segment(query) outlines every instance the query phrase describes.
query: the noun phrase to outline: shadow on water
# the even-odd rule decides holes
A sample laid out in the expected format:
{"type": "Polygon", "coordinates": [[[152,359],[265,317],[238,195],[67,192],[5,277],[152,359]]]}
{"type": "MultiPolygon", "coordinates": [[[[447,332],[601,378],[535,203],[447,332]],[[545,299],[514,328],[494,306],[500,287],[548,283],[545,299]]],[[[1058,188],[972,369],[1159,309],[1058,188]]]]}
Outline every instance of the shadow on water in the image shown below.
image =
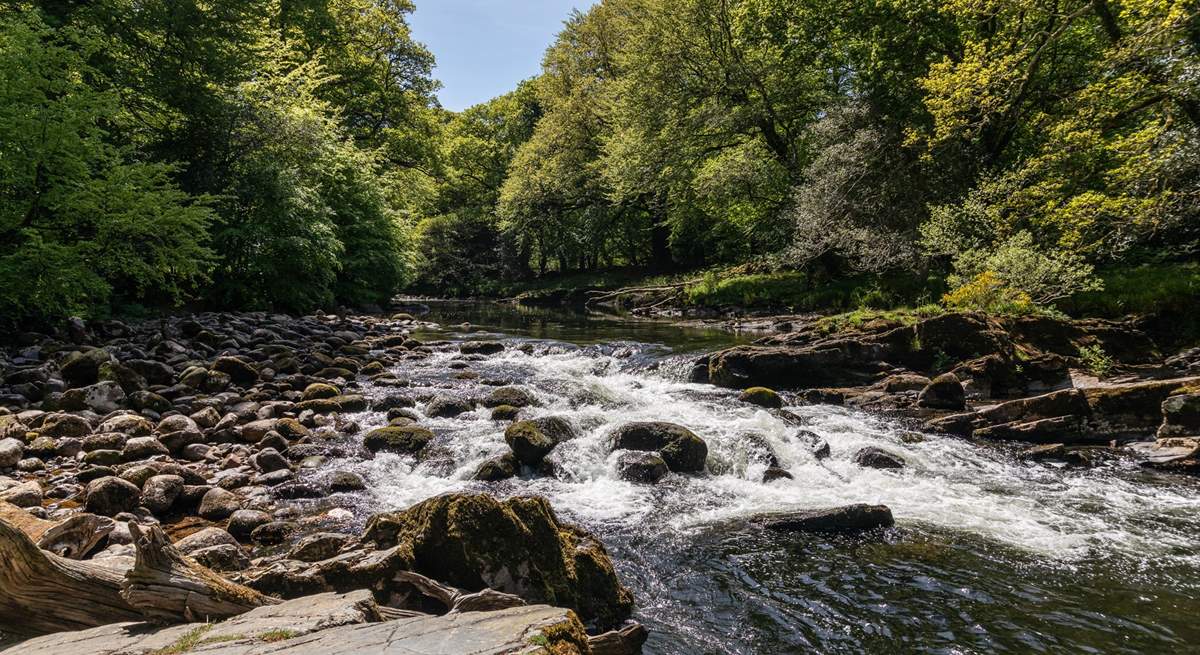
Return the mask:
{"type": "MultiPolygon", "coordinates": [[[[444,491],[478,490],[500,495],[545,494],[560,515],[599,534],[637,600],[636,618],[652,629],[646,654],[909,653],[1200,653],[1200,481],[1154,474],[1116,464],[1100,470],[1061,469],[1020,462],[1006,450],[930,434],[919,444],[901,440],[902,427],[888,420],[834,407],[803,405],[788,408],[832,446],[832,458],[819,463],[792,437],[795,427],[760,409],[738,403],[734,392],[680,381],[695,353],[741,343],[747,339],[716,330],[684,329],[662,322],[495,305],[437,303],[425,318],[442,324],[427,339],[493,339],[530,344],[470,365],[480,376],[509,379],[538,395],[536,413],[566,416],[582,433],[550,454],[562,476],[482,484],[470,479],[481,461],[507,451],[501,422],[491,421],[484,410],[451,419],[424,419],[456,463],[453,472],[397,457],[380,457],[361,466],[373,489],[370,508],[401,507],[444,491]],[[606,440],[611,428],[631,420],[668,420],[689,426],[709,442],[709,472],[702,476],[671,476],[653,488],[620,481],[606,440]],[[878,501],[893,507],[898,528],[862,538],[770,533],[745,520],[761,511],[846,504],[878,501]],[[851,455],[866,444],[901,453],[910,464],[898,473],[861,469],[851,455]],[[747,448],[767,442],[796,479],[764,484],[747,448]]],[[[446,367],[457,355],[451,349],[404,370],[415,384],[463,393],[478,393],[446,367]]]]}

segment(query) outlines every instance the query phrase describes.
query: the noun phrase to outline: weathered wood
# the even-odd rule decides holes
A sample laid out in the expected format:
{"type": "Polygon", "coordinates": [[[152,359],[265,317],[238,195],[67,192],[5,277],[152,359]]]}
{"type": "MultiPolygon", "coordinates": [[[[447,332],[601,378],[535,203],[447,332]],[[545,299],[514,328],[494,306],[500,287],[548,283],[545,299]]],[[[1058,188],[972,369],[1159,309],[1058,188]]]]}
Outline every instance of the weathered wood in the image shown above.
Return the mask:
{"type": "Polygon", "coordinates": [[[91,514],[76,514],[57,522],[40,519],[21,508],[4,501],[0,501],[0,519],[22,531],[40,548],[69,559],[80,559],[85,555],[103,538],[114,528],[112,520],[91,514]]]}
{"type": "Polygon", "coordinates": [[[648,631],[644,626],[638,623],[631,623],[621,628],[588,638],[588,645],[592,655],[636,655],[641,653],[641,648],[648,636],[648,631]]]}
{"type": "Polygon", "coordinates": [[[172,544],[160,527],[142,528],[132,521],[129,526],[136,550],[136,562],[126,575],[121,595],[129,604],[141,610],[147,619],[169,623],[218,620],[238,615],[260,606],[277,604],[283,601],[229,581],[209,569],[182,555],[172,544]]]}
{"type": "Polygon", "coordinates": [[[121,596],[123,576],[121,571],[88,562],[67,559],[39,548],[25,532],[4,520],[0,520],[0,632],[18,636],[32,636],[70,630],[81,630],[117,622],[141,620],[142,614],[121,596]]]}
{"type": "Polygon", "coordinates": [[[489,589],[470,593],[445,584],[411,571],[399,571],[394,577],[395,581],[409,584],[421,593],[440,602],[451,612],[470,612],[499,610],[526,605],[525,601],[517,596],[489,589]]]}

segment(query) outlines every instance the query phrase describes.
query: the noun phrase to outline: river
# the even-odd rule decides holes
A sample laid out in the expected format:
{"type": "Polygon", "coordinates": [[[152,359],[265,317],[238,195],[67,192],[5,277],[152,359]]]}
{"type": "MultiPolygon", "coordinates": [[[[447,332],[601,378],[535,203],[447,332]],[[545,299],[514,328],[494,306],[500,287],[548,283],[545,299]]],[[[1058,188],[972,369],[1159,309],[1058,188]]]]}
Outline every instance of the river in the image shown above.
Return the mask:
{"type": "MultiPolygon", "coordinates": [[[[917,444],[901,438],[912,427],[839,407],[803,404],[788,408],[832,446],[832,457],[819,463],[794,435],[798,427],[760,408],[739,403],[734,392],[684,381],[695,355],[746,340],[730,333],[635,320],[479,304],[435,304],[427,319],[444,327],[415,334],[422,340],[497,339],[510,346],[502,353],[470,364],[478,380],[458,380],[449,365],[458,353],[442,352],[397,370],[416,387],[432,386],[460,393],[479,392],[483,380],[508,380],[533,391],[542,403],[533,414],[566,416],[583,435],[551,453],[558,476],[487,484],[469,480],[479,463],[506,450],[501,422],[492,421],[486,408],[454,418],[421,421],[439,435],[434,444],[453,456],[419,462],[392,454],[353,464],[368,480],[370,492],[356,501],[359,514],[401,508],[444,491],[485,490],[499,496],[546,495],[559,515],[600,535],[637,602],[636,618],[651,629],[646,654],[747,653],[1131,653],[1200,652],[1200,485],[1195,480],[1150,474],[1122,461],[1087,470],[1019,462],[1011,449],[978,445],[956,438],[930,435],[917,444]],[[614,427],[638,419],[683,423],[709,443],[708,473],[702,476],[672,475],[653,487],[619,480],[605,440],[614,427]],[[764,511],[833,506],[859,502],[887,504],[898,524],[884,535],[856,538],[770,533],[747,524],[745,518],[764,511]],[[870,444],[901,454],[909,465],[899,472],[864,469],[851,462],[854,452],[870,444]],[[762,483],[761,444],[767,443],[795,479],[762,483]]],[[[367,415],[363,428],[384,424],[384,416],[367,415]]]]}

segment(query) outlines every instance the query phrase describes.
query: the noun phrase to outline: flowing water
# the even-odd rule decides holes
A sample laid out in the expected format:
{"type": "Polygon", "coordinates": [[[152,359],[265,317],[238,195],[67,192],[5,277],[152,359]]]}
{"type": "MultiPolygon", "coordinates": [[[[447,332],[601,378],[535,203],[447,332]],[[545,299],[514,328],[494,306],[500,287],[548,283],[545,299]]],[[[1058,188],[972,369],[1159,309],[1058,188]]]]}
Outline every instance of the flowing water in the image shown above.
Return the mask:
{"type": "MultiPolygon", "coordinates": [[[[911,426],[838,407],[798,405],[789,419],[737,402],[735,392],[683,381],[695,354],[737,343],[733,334],[636,321],[482,305],[437,305],[427,318],[445,327],[416,335],[424,340],[501,339],[509,346],[503,353],[468,364],[481,380],[509,380],[534,392],[542,403],[532,414],[566,416],[582,436],[557,447],[550,457],[559,471],[554,479],[531,477],[490,484],[469,481],[483,460],[505,452],[504,426],[483,409],[451,419],[426,419],[448,456],[420,462],[387,454],[357,465],[372,489],[359,503],[363,513],[402,507],[445,491],[486,490],[497,495],[542,494],[561,516],[599,534],[637,600],[636,618],[652,629],[645,653],[804,653],[915,652],[942,653],[1135,653],[1200,652],[1200,484],[1190,479],[1151,475],[1126,462],[1087,471],[1019,462],[1010,450],[930,434],[919,444],[901,439],[911,426]],[[636,419],[683,423],[709,444],[708,473],[702,477],[672,475],[654,487],[620,481],[605,440],[613,428],[636,419]],[[856,538],[774,533],[755,528],[744,519],[764,511],[835,506],[859,502],[887,504],[898,524],[884,535],[856,538]],[[875,445],[902,455],[909,465],[899,472],[859,468],[850,460],[859,447],[875,445]],[[832,447],[832,457],[819,463],[796,433],[799,424],[823,437],[832,447]],[[769,447],[796,479],[762,483],[764,447],[769,447]]],[[[480,382],[454,379],[456,348],[401,367],[414,386],[470,395],[488,391],[480,382]]],[[[383,424],[384,417],[371,415],[363,427],[383,424]]]]}

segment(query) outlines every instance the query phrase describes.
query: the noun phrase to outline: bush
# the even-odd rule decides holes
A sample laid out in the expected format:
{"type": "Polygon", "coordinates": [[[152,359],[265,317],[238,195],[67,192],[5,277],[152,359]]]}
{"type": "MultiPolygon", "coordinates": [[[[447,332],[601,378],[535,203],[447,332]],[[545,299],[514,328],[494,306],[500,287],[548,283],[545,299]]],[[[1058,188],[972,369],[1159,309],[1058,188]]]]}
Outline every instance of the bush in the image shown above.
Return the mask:
{"type": "Polygon", "coordinates": [[[1094,274],[1093,267],[1077,255],[1062,251],[1035,247],[1031,233],[1021,231],[994,249],[974,249],[963,252],[955,260],[955,273],[947,280],[953,289],[944,298],[945,303],[954,307],[1002,313],[1023,313],[1038,307],[1045,307],[1079,292],[1099,290],[1104,286],[1094,274]]]}

